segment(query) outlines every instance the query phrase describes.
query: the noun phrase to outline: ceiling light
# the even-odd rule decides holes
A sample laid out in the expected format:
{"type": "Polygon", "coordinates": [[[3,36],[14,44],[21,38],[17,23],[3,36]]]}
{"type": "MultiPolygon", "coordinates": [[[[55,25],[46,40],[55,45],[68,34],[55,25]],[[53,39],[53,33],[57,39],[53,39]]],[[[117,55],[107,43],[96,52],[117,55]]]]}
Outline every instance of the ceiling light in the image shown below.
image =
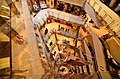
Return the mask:
{"type": "Polygon", "coordinates": [[[10,10],[10,8],[3,5],[0,7],[10,10]]]}
{"type": "Polygon", "coordinates": [[[9,19],[10,17],[2,15],[0,15],[1,17],[9,19]]]}

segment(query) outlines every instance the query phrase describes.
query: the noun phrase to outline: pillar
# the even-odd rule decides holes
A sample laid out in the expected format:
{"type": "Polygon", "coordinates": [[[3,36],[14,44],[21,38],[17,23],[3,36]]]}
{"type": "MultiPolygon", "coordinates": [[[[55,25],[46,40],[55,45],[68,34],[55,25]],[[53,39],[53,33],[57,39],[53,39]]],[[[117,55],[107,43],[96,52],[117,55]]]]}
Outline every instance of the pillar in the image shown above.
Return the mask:
{"type": "Polygon", "coordinates": [[[113,7],[115,3],[117,0],[111,0],[110,5],[109,3],[109,7],[113,7]]]}
{"type": "Polygon", "coordinates": [[[114,10],[115,12],[116,10],[116,12],[120,10],[120,4],[118,4],[118,5],[114,10]]]}
{"type": "Polygon", "coordinates": [[[42,76],[45,72],[44,68],[43,68],[41,60],[39,54],[39,50],[37,44],[35,35],[33,27],[34,25],[31,18],[30,12],[28,8],[28,5],[26,0],[21,0],[22,4],[23,13],[23,17],[24,19],[26,32],[27,36],[26,34],[27,38],[29,47],[29,54],[31,63],[30,64],[31,70],[30,72],[29,70],[31,79],[41,79],[42,76]]]}

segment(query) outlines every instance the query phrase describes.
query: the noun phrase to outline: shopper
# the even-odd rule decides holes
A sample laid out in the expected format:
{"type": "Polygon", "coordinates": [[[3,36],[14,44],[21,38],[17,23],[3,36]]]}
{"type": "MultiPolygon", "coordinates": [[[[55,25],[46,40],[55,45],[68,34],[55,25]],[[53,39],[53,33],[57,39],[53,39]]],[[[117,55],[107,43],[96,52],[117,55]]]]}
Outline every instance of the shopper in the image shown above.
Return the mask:
{"type": "Polygon", "coordinates": [[[63,26],[63,30],[64,32],[64,28],[63,26]]]}
{"type": "Polygon", "coordinates": [[[61,31],[63,29],[61,26],[61,31]]]}
{"type": "Polygon", "coordinates": [[[45,36],[48,32],[48,29],[46,27],[45,32],[45,36]]]}
{"type": "Polygon", "coordinates": [[[69,33],[69,28],[68,31],[69,33]]]}
{"type": "Polygon", "coordinates": [[[60,27],[60,23],[58,27],[59,29],[60,27]]]}
{"type": "Polygon", "coordinates": [[[60,30],[60,25],[59,23],[58,30],[60,30]]]}
{"type": "Polygon", "coordinates": [[[51,46],[53,44],[51,40],[50,45],[51,46]]]}
{"type": "Polygon", "coordinates": [[[67,29],[65,29],[65,32],[67,32],[67,29]]]}

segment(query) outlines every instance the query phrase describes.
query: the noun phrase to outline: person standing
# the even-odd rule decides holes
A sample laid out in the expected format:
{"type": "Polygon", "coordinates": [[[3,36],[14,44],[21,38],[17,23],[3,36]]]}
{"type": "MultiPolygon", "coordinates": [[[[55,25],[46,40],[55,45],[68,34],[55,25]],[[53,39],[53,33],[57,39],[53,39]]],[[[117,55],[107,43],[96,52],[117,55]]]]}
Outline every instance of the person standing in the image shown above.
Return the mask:
{"type": "Polygon", "coordinates": [[[60,27],[60,25],[59,23],[58,30],[62,29],[60,27]]]}
{"type": "Polygon", "coordinates": [[[48,29],[46,27],[45,32],[45,36],[48,32],[48,29]]]}

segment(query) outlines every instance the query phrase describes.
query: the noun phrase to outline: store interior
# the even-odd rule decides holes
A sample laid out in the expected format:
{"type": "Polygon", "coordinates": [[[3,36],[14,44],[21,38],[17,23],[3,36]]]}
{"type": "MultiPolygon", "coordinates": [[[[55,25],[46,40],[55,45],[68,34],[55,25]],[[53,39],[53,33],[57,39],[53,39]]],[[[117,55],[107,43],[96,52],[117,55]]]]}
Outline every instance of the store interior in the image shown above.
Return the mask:
{"type": "Polygon", "coordinates": [[[120,1],[118,0],[74,0],[17,0],[11,0],[13,1],[5,0],[0,0],[0,78],[3,79],[108,79],[119,79],[120,77],[120,47],[120,5],[119,7],[120,1]]]}

